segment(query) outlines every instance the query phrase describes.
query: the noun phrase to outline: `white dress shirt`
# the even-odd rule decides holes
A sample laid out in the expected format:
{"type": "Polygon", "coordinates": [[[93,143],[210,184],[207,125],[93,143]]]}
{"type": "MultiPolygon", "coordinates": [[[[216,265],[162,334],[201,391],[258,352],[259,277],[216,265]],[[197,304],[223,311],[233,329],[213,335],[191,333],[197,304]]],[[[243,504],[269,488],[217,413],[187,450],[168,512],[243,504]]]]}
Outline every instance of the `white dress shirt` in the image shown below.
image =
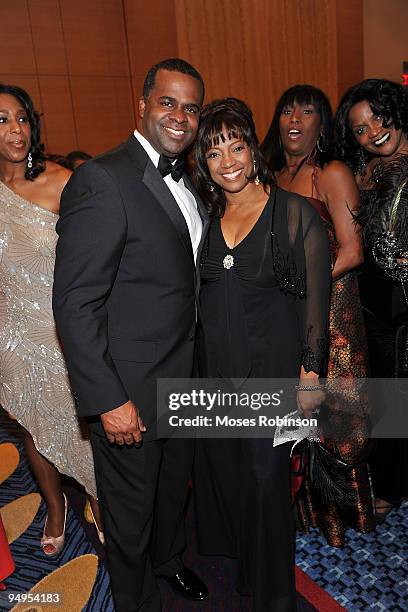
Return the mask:
{"type": "MultiPolygon", "coordinates": [[[[182,177],[179,182],[175,181],[170,174],[163,178],[176,201],[185,220],[188,228],[195,262],[197,258],[197,253],[202,234],[202,221],[197,208],[197,204],[193,194],[186,188],[182,177]]],[[[160,155],[152,146],[146,138],[139,132],[135,129],[134,135],[146,152],[157,169],[160,155]]]]}

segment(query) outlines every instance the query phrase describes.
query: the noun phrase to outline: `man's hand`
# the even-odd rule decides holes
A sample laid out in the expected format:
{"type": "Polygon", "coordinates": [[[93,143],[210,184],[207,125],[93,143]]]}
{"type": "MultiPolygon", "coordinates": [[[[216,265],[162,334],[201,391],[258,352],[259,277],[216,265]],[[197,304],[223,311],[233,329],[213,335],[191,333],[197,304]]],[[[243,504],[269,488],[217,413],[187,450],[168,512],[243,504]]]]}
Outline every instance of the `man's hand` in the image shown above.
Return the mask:
{"type": "Polygon", "coordinates": [[[141,446],[143,437],[142,434],[146,429],[140,416],[139,416],[137,408],[133,402],[129,400],[128,402],[108,412],[101,414],[101,421],[106,434],[107,438],[110,443],[115,443],[121,446],[125,444],[130,445],[134,443],[137,446],[141,446]]]}

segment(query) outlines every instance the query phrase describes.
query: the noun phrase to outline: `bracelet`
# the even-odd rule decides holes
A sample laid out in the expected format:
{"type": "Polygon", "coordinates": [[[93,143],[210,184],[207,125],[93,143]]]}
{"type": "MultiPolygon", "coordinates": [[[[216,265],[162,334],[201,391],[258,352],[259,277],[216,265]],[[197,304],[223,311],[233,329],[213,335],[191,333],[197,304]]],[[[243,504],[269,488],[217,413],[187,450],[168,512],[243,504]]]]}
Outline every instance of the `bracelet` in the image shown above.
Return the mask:
{"type": "Polygon", "coordinates": [[[326,386],[323,384],[305,385],[307,384],[299,384],[294,386],[297,391],[314,391],[323,390],[326,386]]]}

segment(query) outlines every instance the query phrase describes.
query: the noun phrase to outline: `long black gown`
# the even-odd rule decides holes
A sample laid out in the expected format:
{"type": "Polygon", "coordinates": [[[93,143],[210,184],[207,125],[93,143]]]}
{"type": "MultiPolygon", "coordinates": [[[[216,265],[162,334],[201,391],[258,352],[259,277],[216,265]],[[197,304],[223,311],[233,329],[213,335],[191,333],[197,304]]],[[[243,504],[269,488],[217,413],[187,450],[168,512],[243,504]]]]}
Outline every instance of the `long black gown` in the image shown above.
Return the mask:
{"type": "MultiPolygon", "coordinates": [[[[371,372],[372,378],[407,378],[408,346],[408,341],[400,342],[399,338],[406,339],[408,326],[408,304],[404,295],[407,291],[408,282],[391,278],[387,271],[374,260],[372,247],[375,240],[383,240],[386,230],[390,230],[391,207],[398,189],[408,181],[408,154],[399,156],[390,162],[379,163],[373,170],[373,188],[361,191],[361,210],[366,211],[376,223],[375,230],[369,241],[365,240],[365,261],[359,279],[360,291],[367,333],[371,372]]],[[[376,497],[398,507],[404,497],[408,497],[408,442],[406,438],[378,439],[370,458],[370,464],[374,493],[376,497]]],[[[407,185],[403,190],[399,206],[395,212],[397,226],[391,231],[397,240],[396,252],[406,253],[408,249],[408,226],[407,185]]],[[[380,394],[378,400],[387,406],[389,398],[380,394]]],[[[402,396],[402,401],[406,406],[406,396],[402,396]]],[[[396,256],[388,253],[388,260],[396,256]]]]}
{"type": "MultiPolygon", "coordinates": [[[[326,357],[330,278],[330,260],[327,235],[319,217],[304,198],[273,188],[263,211],[249,234],[232,249],[227,246],[222,234],[220,218],[213,221],[201,267],[202,283],[200,302],[206,349],[205,376],[220,378],[298,377],[302,363],[307,370],[321,371],[326,357]]],[[[204,554],[221,554],[239,559],[237,588],[240,593],[253,596],[253,611],[295,611],[294,538],[290,490],[290,445],[284,445],[274,448],[272,439],[239,439],[206,439],[197,441],[193,487],[197,517],[199,551],[204,554]]]]}

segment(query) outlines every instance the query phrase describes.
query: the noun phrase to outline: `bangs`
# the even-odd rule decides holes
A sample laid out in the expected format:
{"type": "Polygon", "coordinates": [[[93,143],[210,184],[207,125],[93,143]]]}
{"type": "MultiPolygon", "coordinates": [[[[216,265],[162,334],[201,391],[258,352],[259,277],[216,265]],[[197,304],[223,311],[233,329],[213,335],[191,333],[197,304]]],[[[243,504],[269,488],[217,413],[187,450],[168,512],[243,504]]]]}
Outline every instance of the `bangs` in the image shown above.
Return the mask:
{"type": "Polygon", "coordinates": [[[321,101],[317,95],[314,92],[312,87],[304,86],[295,86],[287,91],[283,97],[281,103],[281,107],[282,111],[285,107],[292,107],[296,104],[301,106],[308,105],[313,105],[317,111],[321,114],[321,108],[322,106],[321,101]]]}
{"type": "Polygon", "coordinates": [[[249,139],[248,128],[239,116],[234,117],[221,113],[217,116],[213,117],[210,125],[206,126],[201,136],[203,148],[206,151],[213,147],[217,146],[220,142],[224,143],[226,140],[237,139],[241,139],[249,144],[249,139]]]}

